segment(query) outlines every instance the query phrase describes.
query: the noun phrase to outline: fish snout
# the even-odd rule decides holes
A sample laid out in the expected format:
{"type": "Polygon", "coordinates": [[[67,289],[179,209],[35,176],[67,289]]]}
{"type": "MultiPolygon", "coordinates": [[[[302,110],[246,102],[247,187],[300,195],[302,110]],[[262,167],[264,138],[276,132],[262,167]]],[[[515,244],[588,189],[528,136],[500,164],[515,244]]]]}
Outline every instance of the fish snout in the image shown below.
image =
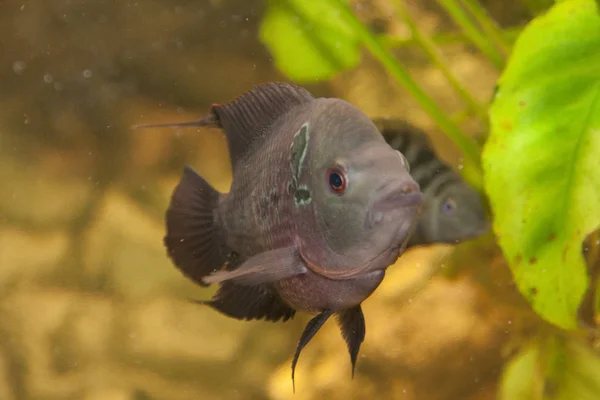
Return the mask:
{"type": "Polygon", "coordinates": [[[418,216],[420,212],[422,201],[422,196],[419,185],[415,182],[411,180],[400,184],[388,185],[380,190],[377,199],[372,205],[368,213],[366,221],[367,226],[371,228],[386,220],[396,220],[401,215],[401,219],[406,219],[410,222],[414,222],[418,216]]]}
{"type": "Polygon", "coordinates": [[[418,207],[421,205],[422,197],[418,183],[411,180],[403,182],[399,185],[395,185],[387,188],[383,191],[381,196],[373,206],[379,211],[387,211],[400,208],[413,207],[418,207]]]}

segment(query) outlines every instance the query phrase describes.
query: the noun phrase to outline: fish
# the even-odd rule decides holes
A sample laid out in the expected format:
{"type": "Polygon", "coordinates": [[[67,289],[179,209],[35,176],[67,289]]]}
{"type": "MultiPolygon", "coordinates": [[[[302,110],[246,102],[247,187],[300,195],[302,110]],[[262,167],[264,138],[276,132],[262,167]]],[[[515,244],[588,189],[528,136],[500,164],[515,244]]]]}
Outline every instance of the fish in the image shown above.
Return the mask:
{"type": "Polygon", "coordinates": [[[435,152],[433,146],[426,133],[421,129],[405,120],[381,118],[374,118],[373,121],[391,147],[401,152],[407,159],[410,166],[410,174],[418,183],[423,196],[421,212],[416,230],[410,239],[407,248],[437,244],[457,244],[480,237],[489,231],[491,224],[484,204],[484,200],[477,191],[472,188],[447,164],[441,161],[435,152]]]}
{"type": "Polygon", "coordinates": [[[211,300],[199,301],[229,317],[242,320],[288,321],[298,312],[313,314],[300,337],[293,357],[291,378],[295,392],[295,370],[301,351],[331,316],[336,319],[349,352],[353,378],[358,353],[366,333],[361,303],[373,293],[383,280],[387,267],[394,263],[403,252],[417,222],[421,204],[421,190],[408,171],[408,163],[402,153],[391,148],[369,117],[351,103],[338,98],[315,98],[304,88],[284,82],[269,82],[256,86],[226,104],[213,104],[209,112],[197,121],[169,124],[146,125],[141,127],[173,126],[218,127],[225,133],[232,169],[232,180],[229,192],[218,192],[189,165],[185,166],[180,180],[174,190],[166,214],[166,233],[163,240],[172,263],[187,277],[202,286],[220,285],[211,300]]]}

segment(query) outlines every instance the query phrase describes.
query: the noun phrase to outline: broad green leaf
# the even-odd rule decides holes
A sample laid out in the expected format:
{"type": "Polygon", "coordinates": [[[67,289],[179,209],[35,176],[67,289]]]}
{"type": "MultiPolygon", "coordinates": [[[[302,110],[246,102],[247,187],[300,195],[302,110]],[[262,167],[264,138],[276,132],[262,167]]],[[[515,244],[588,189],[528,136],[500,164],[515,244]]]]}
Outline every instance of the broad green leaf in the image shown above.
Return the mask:
{"type": "Polygon", "coordinates": [[[539,350],[536,344],[526,348],[506,365],[502,378],[499,393],[499,400],[534,400],[542,398],[543,388],[543,380],[539,370],[538,362],[539,350]]]}
{"type": "Polygon", "coordinates": [[[585,261],[582,254],[582,242],[584,237],[600,225],[600,11],[595,0],[571,0],[559,3],[529,24],[517,41],[506,69],[501,76],[494,102],[490,111],[491,134],[483,153],[484,181],[494,215],[494,229],[520,291],[531,303],[536,312],[550,322],[567,329],[576,327],[576,312],[588,284],[585,261]]]}
{"type": "Polygon", "coordinates": [[[333,2],[326,0],[271,0],[261,23],[259,34],[261,40],[267,47],[273,56],[276,67],[293,80],[299,82],[304,82],[329,79],[339,72],[357,65],[360,59],[360,44],[353,31],[341,17],[338,6],[333,2]]]}
{"type": "Polygon", "coordinates": [[[590,348],[576,340],[566,340],[558,338],[552,338],[529,346],[508,363],[503,375],[499,391],[499,400],[540,400],[544,399],[561,400],[596,400],[600,398],[600,357],[590,348]]]}

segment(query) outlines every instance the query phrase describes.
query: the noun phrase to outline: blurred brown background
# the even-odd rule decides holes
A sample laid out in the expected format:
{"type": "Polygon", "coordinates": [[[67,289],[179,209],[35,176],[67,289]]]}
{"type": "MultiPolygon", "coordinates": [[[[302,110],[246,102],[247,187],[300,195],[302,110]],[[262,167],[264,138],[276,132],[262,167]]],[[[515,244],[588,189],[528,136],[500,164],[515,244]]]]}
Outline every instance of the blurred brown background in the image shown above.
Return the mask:
{"type": "MultiPolygon", "coordinates": [[[[188,300],[209,298],[215,289],[200,289],[182,276],[169,261],[162,244],[165,208],[184,164],[190,164],[221,190],[227,190],[231,171],[222,133],[189,129],[131,130],[132,124],[189,121],[205,113],[211,103],[227,101],[260,82],[286,79],[273,67],[269,54],[256,37],[265,2],[256,0],[105,1],[101,0],[0,1],[0,400],[33,399],[139,400],[162,399],[495,399],[497,382],[514,340],[527,326],[508,272],[494,246],[485,238],[477,253],[467,247],[448,261],[451,246],[439,246],[407,252],[392,269],[381,287],[364,304],[368,332],[358,362],[355,380],[351,380],[349,356],[336,326],[329,322],[302,354],[296,374],[296,395],[291,395],[290,360],[308,315],[301,314],[289,323],[237,322],[188,300]],[[437,271],[458,263],[461,269],[451,276],[437,271]]],[[[314,95],[344,97],[369,115],[405,118],[429,130],[442,157],[456,164],[456,151],[411,98],[365,52],[360,66],[327,82],[305,85],[314,95]]],[[[490,100],[498,74],[468,45],[445,46],[453,70],[481,102],[490,100]]],[[[457,100],[438,71],[429,65],[425,56],[409,46],[397,51],[398,57],[444,109],[458,114],[457,100]]],[[[387,0],[353,1],[358,16],[374,30],[407,37],[408,29],[391,18],[387,0]]],[[[433,1],[417,1],[409,8],[425,32],[439,33],[457,30],[433,1]]],[[[525,11],[502,0],[484,3],[502,25],[519,25],[530,18],[525,11]]],[[[474,135],[486,128],[466,120],[462,126],[474,135]]]]}

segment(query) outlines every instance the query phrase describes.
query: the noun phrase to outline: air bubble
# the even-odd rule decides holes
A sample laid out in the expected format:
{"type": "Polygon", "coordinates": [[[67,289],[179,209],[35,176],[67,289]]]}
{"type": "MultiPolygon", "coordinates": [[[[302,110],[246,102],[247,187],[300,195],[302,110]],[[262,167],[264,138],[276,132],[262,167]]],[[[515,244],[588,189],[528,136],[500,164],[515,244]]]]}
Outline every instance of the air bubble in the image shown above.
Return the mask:
{"type": "Polygon", "coordinates": [[[26,63],[23,61],[15,61],[13,64],[12,68],[15,73],[20,74],[23,72],[26,67],[26,63]]]}

